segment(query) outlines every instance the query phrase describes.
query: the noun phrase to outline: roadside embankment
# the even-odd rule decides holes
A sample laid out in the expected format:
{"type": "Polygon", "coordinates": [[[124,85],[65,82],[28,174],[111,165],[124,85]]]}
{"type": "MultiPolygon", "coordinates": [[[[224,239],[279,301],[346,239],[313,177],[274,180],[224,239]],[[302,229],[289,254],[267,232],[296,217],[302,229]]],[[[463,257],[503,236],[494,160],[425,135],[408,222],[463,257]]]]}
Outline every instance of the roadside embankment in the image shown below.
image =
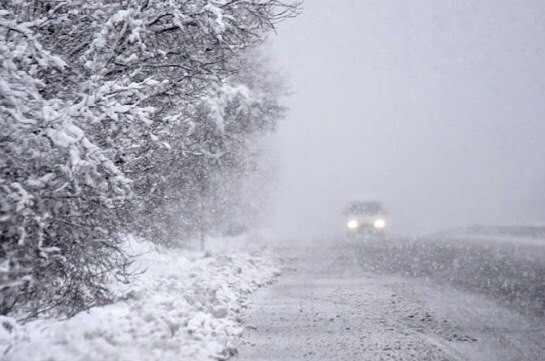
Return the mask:
{"type": "MultiPolygon", "coordinates": [[[[242,331],[239,316],[249,294],[273,281],[279,272],[273,263],[259,251],[249,253],[239,252],[229,252],[209,253],[159,249],[148,242],[138,242],[133,240],[130,246],[135,254],[140,254],[135,263],[135,270],[143,272],[134,278],[131,283],[117,285],[118,301],[108,306],[96,307],[66,320],[38,319],[21,325],[12,318],[0,317],[0,359],[8,361],[33,361],[37,360],[74,361],[138,361],[193,360],[226,359],[236,352],[233,341],[242,331]]],[[[218,244],[221,240],[211,240],[218,244]]],[[[223,240],[227,244],[233,240],[223,240]]]]}

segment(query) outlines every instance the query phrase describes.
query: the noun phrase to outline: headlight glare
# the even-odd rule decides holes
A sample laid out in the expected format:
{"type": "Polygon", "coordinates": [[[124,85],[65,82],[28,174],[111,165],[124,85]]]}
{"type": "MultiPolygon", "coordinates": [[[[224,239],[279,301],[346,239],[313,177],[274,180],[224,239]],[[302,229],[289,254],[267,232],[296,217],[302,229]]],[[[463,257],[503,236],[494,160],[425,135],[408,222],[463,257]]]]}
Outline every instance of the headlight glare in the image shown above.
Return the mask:
{"type": "Polygon", "coordinates": [[[351,220],[347,222],[347,227],[350,229],[356,229],[358,226],[358,221],[356,220],[351,220]]]}
{"type": "Polygon", "coordinates": [[[382,229],[385,228],[386,224],[386,221],[383,219],[378,219],[374,221],[374,227],[378,229],[382,229]]]}

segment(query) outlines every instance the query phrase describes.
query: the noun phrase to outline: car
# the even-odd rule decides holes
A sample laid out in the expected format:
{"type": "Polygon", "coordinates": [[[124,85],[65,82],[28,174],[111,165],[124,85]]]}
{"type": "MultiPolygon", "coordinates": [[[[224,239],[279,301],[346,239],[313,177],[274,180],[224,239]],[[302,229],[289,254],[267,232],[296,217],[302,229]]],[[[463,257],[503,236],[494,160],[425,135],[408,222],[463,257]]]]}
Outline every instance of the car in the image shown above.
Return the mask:
{"type": "Polygon", "coordinates": [[[382,237],[388,225],[387,218],[387,214],[381,202],[377,201],[355,201],[348,204],[345,210],[346,224],[347,233],[349,237],[362,234],[370,234],[382,237]]]}

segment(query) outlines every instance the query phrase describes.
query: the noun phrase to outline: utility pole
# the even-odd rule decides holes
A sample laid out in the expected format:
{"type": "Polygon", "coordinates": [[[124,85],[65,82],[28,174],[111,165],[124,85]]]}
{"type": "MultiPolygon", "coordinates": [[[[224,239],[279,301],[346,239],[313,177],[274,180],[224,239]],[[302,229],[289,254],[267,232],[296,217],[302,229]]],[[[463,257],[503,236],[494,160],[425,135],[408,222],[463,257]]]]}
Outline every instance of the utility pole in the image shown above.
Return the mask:
{"type": "Polygon", "coordinates": [[[199,169],[199,175],[198,179],[199,183],[199,202],[198,209],[199,217],[198,215],[199,221],[199,229],[200,245],[201,251],[205,251],[204,230],[204,207],[205,185],[205,176],[206,170],[204,164],[201,163],[199,169]]]}
{"type": "MultiPolygon", "coordinates": [[[[200,237],[201,251],[204,251],[204,211],[203,196],[203,192],[201,191],[199,202],[199,229],[200,237]]],[[[202,190],[202,185],[201,188],[202,190]]]]}

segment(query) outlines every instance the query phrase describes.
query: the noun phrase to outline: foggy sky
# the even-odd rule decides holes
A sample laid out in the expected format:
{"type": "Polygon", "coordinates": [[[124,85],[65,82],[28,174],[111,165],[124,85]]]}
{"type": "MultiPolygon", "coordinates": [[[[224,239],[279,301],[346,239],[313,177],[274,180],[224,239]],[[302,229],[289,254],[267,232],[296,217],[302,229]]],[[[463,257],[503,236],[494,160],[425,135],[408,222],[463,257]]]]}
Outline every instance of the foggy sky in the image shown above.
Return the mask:
{"type": "Polygon", "coordinates": [[[288,75],[293,94],[286,102],[291,109],[275,139],[280,171],[275,213],[271,218],[276,228],[289,234],[310,231],[314,234],[333,233],[342,225],[341,208],[350,200],[374,198],[383,200],[390,211],[393,228],[399,232],[424,232],[452,226],[545,223],[545,1],[481,1],[307,0],[302,15],[281,25],[273,42],[274,59],[288,75]]]}

